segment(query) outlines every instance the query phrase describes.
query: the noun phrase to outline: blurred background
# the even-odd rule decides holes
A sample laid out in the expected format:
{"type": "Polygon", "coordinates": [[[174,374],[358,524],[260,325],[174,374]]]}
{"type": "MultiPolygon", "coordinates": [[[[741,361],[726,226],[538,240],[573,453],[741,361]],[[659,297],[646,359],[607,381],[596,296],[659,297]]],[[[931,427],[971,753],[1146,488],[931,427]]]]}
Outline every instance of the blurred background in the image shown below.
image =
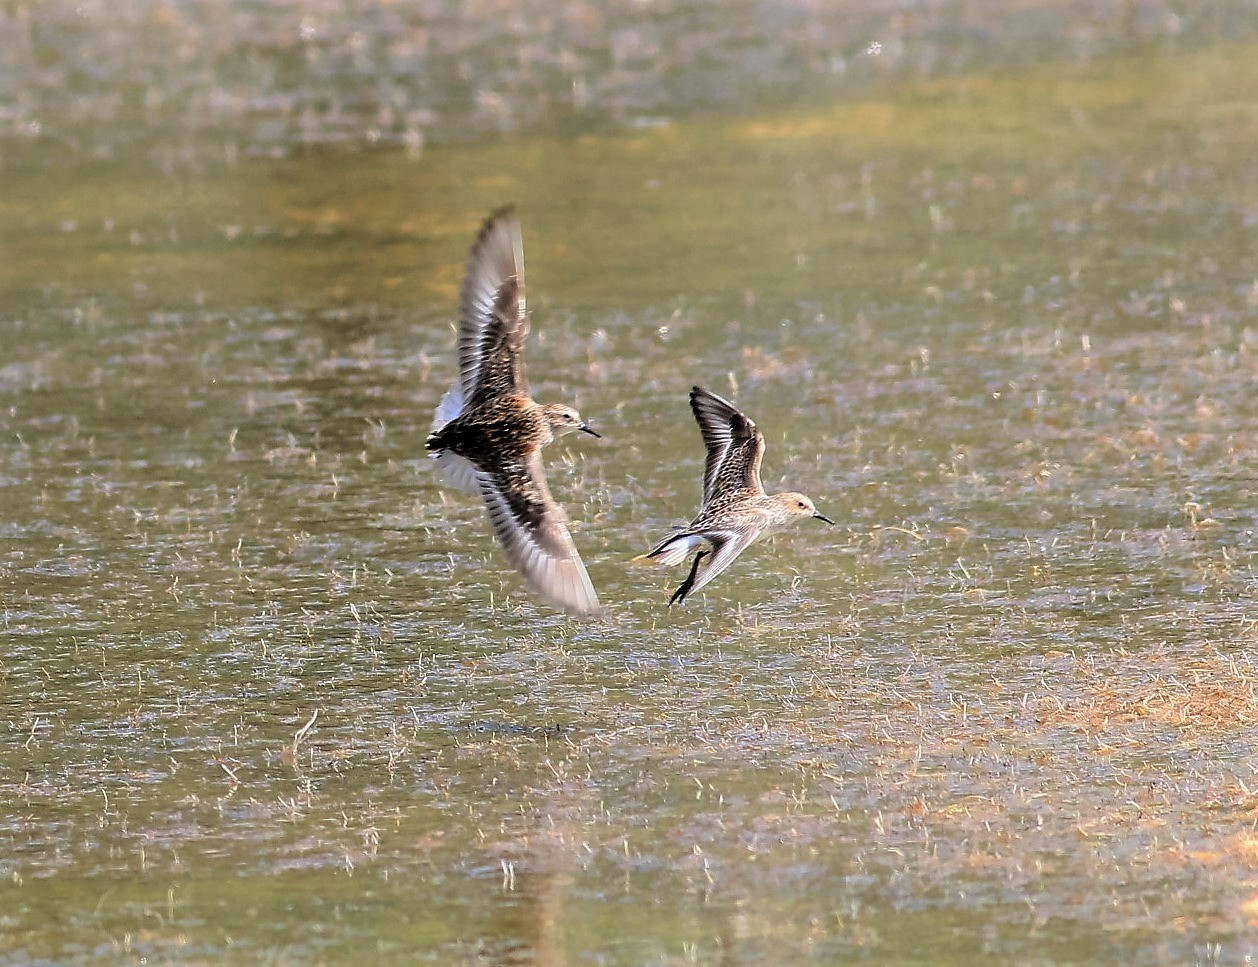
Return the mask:
{"type": "Polygon", "coordinates": [[[30,163],[75,163],[143,158],[160,168],[294,154],[312,146],[397,147],[416,155],[425,145],[474,142],[510,135],[603,133],[720,113],[744,113],[861,94],[884,82],[1010,71],[1046,63],[1079,65],[1155,50],[1171,52],[1252,39],[1256,28],[1253,3],[1176,4],[1157,0],[1059,0],[896,2],[875,0],[587,3],[411,0],[407,2],[192,2],[48,0],[5,4],[3,62],[5,156],[30,163]]]}

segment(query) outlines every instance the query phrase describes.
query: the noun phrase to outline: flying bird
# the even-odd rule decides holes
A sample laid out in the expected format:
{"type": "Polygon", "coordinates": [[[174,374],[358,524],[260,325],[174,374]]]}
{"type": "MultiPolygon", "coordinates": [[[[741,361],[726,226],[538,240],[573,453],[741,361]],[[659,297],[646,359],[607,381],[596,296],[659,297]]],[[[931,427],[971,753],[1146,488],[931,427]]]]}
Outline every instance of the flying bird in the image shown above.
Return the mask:
{"type": "Polygon", "coordinates": [[[541,458],[541,448],[573,430],[600,437],[571,406],[558,403],[540,404],[531,398],[522,355],[531,323],[525,305],[522,238],[518,218],[510,206],[494,212],[483,225],[471,249],[461,290],[457,343],[460,376],[438,405],[427,445],[450,485],[482,496],[494,534],[531,589],[547,601],[573,614],[590,615],[600,611],[598,598],[568,530],[565,516],[548,489],[541,458]]]}
{"type": "Polygon", "coordinates": [[[766,442],[755,423],[728,401],[696,385],[690,390],[690,404],[707,450],[700,510],[688,526],[674,533],[636,561],[674,565],[683,562],[692,550],[697,550],[687,577],[670,599],[670,604],[683,603],[689,594],[700,589],[724,572],[748,546],[799,518],[812,517],[833,524],[833,520],[818,512],[811,499],[797,492],[765,493],[759,475],[766,442]]]}

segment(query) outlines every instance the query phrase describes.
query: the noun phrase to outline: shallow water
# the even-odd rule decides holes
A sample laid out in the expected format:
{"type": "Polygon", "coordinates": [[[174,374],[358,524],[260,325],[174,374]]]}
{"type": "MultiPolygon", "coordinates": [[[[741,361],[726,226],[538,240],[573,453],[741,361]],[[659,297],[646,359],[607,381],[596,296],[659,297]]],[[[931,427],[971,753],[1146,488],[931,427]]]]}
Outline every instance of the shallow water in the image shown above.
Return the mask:
{"type": "Polygon", "coordinates": [[[4,618],[0,954],[6,961],[404,958],[495,963],[780,961],[1241,963],[1255,951],[1255,544],[1258,437],[1255,231],[1258,51],[1242,45],[911,81],[838,102],[622,131],[367,153],[332,149],[168,171],[117,164],[21,166],[4,174],[0,395],[4,618]],[[537,397],[575,401],[606,439],[562,441],[547,468],[609,615],[579,623],[532,601],[491,542],[479,506],[434,480],[422,447],[432,408],[454,373],[450,320],[463,256],[480,217],[514,198],[523,220],[534,331],[528,364],[537,397]],[[805,490],[840,526],[805,523],[746,555],[684,609],[666,605],[682,575],[626,564],[696,508],[702,453],[685,394],[696,380],[738,400],[767,434],[766,485],[805,490]]]}

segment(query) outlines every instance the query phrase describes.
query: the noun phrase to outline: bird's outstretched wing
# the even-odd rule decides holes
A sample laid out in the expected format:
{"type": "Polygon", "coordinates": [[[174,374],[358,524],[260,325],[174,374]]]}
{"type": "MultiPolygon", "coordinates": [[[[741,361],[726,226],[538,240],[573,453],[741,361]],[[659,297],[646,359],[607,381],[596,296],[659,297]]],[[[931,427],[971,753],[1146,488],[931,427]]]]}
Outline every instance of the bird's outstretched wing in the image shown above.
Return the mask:
{"type": "Polygon", "coordinates": [[[670,601],[670,603],[682,603],[688,595],[703,588],[727,569],[733,562],[758,536],[758,532],[742,530],[709,531],[703,535],[711,546],[711,554],[701,551],[696,557],[689,576],[670,601]]]}
{"type": "MultiPolygon", "coordinates": [[[[694,386],[690,394],[690,404],[707,449],[703,490],[703,504],[708,504],[715,494],[725,488],[750,489],[762,494],[760,468],[765,445],[763,436],[752,421],[728,401],[698,386],[694,386]]],[[[719,550],[709,560],[703,570],[705,574],[712,570],[720,556],[719,550]]]]}
{"type": "Polygon", "coordinates": [[[480,491],[487,506],[491,524],[508,557],[536,593],[569,612],[585,615],[599,613],[600,607],[596,593],[568,531],[563,513],[553,500],[545,480],[539,451],[533,451],[522,460],[503,463],[493,470],[479,472],[480,491]]]}
{"type": "Polygon", "coordinates": [[[468,402],[479,396],[515,391],[528,395],[528,389],[523,367],[522,353],[529,326],[525,300],[522,238],[518,219],[512,207],[505,207],[492,213],[482,227],[470,251],[460,295],[458,350],[462,399],[468,402]]]}

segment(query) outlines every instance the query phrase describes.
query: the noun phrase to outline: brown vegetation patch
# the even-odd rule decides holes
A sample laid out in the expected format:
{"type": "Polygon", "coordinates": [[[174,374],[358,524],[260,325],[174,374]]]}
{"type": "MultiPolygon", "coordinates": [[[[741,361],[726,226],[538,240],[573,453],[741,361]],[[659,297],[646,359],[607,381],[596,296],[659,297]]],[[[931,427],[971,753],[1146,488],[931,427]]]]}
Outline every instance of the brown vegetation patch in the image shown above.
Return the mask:
{"type": "Polygon", "coordinates": [[[1040,722],[1046,726],[1069,726],[1092,732],[1140,721],[1194,730],[1225,730],[1252,726],[1258,722],[1258,664],[1250,654],[1230,655],[1213,649],[1198,654],[1174,656],[1160,652],[1152,661],[1148,656],[1122,652],[1102,658],[1083,658],[1076,663],[1073,695],[1045,695],[1041,700],[1040,722]],[[1135,677],[1131,666],[1143,668],[1135,677]]]}

